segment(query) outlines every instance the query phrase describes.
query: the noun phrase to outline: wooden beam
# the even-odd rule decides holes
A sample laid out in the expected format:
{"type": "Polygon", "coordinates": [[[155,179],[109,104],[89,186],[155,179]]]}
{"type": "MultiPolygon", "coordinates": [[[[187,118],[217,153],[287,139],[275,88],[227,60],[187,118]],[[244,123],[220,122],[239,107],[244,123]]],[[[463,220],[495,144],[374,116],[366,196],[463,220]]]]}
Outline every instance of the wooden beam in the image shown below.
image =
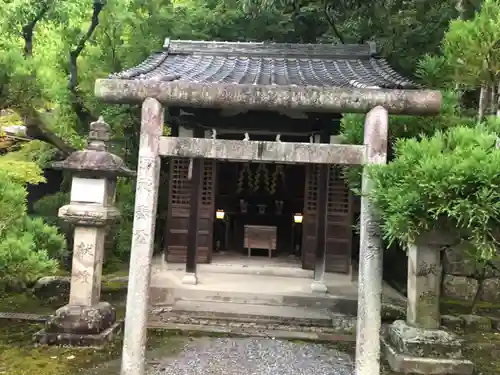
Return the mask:
{"type": "Polygon", "coordinates": [[[196,158],[203,158],[227,160],[287,163],[301,163],[332,164],[355,165],[364,164],[365,152],[365,147],[359,145],[325,144],[259,141],[241,141],[217,139],[162,137],[160,141],[160,155],[167,157],[196,158]]]}
{"type": "Polygon", "coordinates": [[[367,88],[346,88],[334,87],[259,85],[247,84],[209,84],[180,81],[142,80],[106,79],[98,79],[95,85],[95,95],[106,102],[117,103],[140,103],[148,97],[154,98],[168,106],[187,106],[207,108],[243,108],[257,110],[275,110],[286,109],[316,112],[347,113],[366,113],[376,106],[383,106],[390,114],[429,115],[434,115],[440,112],[442,98],[440,91],[426,90],[398,90],[367,88]]]}

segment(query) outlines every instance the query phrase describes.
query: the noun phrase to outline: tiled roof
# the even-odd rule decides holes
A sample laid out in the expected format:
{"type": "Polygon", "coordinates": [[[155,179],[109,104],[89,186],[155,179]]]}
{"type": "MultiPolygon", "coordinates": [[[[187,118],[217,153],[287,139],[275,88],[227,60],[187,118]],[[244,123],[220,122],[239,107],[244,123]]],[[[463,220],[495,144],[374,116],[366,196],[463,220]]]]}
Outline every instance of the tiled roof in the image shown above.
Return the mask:
{"type": "Polygon", "coordinates": [[[176,80],[195,83],[244,84],[294,86],[339,87],[404,89],[418,88],[416,84],[396,73],[385,60],[377,56],[373,44],[355,45],[309,44],[247,43],[167,40],[162,51],[154,54],[136,67],[111,75],[110,78],[129,79],[150,79],[170,81],[176,80]]]}

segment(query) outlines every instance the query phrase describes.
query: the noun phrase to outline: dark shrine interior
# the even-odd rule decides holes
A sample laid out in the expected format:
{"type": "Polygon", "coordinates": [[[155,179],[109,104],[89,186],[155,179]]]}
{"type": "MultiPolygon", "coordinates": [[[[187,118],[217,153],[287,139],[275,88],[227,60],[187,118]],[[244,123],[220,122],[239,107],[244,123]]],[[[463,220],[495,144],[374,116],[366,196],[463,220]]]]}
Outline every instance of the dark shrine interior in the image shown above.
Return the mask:
{"type": "MultiPolygon", "coordinates": [[[[217,161],[217,177],[215,203],[216,209],[224,211],[224,219],[216,219],[214,223],[214,252],[221,251],[232,253],[244,253],[244,225],[256,225],[275,226],[277,230],[277,256],[300,256],[301,240],[301,224],[294,223],[294,215],[298,213],[302,214],[304,206],[305,178],[305,165],[263,163],[244,163],[225,161],[217,161]]],[[[301,136],[281,135],[281,141],[307,142],[307,137],[301,136]]],[[[275,139],[276,135],[251,134],[250,139],[266,141],[275,139]]],[[[241,139],[241,134],[224,134],[223,139],[241,139]]],[[[268,251],[256,249],[252,254],[266,256],[268,251]]]]}
{"type": "MultiPolygon", "coordinates": [[[[275,254],[279,257],[302,257],[302,224],[294,222],[294,214],[303,214],[306,173],[305,165],[262,163],[244,163],[216,160],[215,211],[219,210],[224,211],[224,219],[215,219],[212,239],[213,253],[234,254],[246,255],[244,244],[244,225],[274,226],[277,230],[276,249],[275,254]]],[[[251,141],[276,141],[277,134],[282,142],[300,142],[309,143],[313,135],[338,134],[341,114],[293,112],[249,111],[241,108],[225,109],[193,108],[181,108],[169,107],[169,121],[173,124],[171,136],[179,136],[178,130],[181,126],[190,129],[203,128],[202,132],[216,130],[216,139],[243,140],[247,131],[251,141]]],[[[267,249],[252,249],[252,256],[267,256],[267,249]]]]}

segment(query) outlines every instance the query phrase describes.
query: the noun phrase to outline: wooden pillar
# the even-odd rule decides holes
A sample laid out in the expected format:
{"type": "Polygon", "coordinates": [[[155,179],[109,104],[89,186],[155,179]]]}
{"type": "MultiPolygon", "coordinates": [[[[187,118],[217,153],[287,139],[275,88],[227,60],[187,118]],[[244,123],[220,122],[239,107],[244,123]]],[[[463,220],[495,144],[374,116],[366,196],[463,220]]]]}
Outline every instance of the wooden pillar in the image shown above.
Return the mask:
{"type": "Polygon", "coordinates": [[[375,164],[385,164],[387,160],[388,122],[388,111],[384,108],[378,105],[367,114],[364,128],[364,144],[366,148],[366,158],[362,178],[361,216],[360,221],[360,245],[358,287],[358,306],[355,369],[355,375],[380,374],[380,338],[381,318],[383,250],[378,217],[369,196],[372,185],[369,176],[367,166],[375,164]]]}
{"type": "MultiPolygon", "coordinates": [[[[324,282],[324,278],[326,266],[326,248],[328,213],[328,193],[330,164],[320,164],[319,169],[318,194],[317,223],[316,227],[317,229],[317,242],[315,255],[314,274],[314,279],[311,285],[311,291],[323,293],[327,292],[327,288],[324,282]]],[[[325,133],[320,135],[320,143],[329,143],[330,138],[328,134],[325,133]]]]}
{"type": "MultiPolygon", "coordinates": [[[[201,176],[202,170],[201,166],[202,160],[198,158],[192,159],[191,172],[191,185],[190,204],[188,224],[187,256],[186,261],[186,272],[182,280],[182,284],[187,284],[196,285],[198,280],[196,272],[197,264],[198,232],[201,193],[202,185],[201,176]]],[[[195,128],[193,132],[193,138],[204,138],[204,131],[200,128],[195,128]]]]}

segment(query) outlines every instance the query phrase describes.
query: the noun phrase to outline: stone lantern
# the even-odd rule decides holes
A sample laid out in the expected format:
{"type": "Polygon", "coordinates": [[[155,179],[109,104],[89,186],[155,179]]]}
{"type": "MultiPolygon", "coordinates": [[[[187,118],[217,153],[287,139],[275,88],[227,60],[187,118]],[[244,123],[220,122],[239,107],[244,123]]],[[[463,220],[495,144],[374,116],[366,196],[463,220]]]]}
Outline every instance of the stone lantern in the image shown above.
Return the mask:
{"type": "Polygon", "coordinates": [[[107,143],[110,138],[110,126],[101,118],[91,124],[86,150],[73,152],[66,160],[52,164],[54,168],[70,171],[73,175],[70,196],[70,204],[60,208],[58,217],[74,226],[74,242],[69,303],[56,311],[46,323],[45,328],[36,335],[39,341],[46,344],[97,345],[111,338],[120,328],[120,324],[116,322],[115,310],[109,303],[100,301],[102,272],[105,238],[109,224],[118,219],[120,214],[115,205],[116,182],[118,176],[131,176],[135,173],[128,169],[121,158],[107,151],[107,143]]]}

